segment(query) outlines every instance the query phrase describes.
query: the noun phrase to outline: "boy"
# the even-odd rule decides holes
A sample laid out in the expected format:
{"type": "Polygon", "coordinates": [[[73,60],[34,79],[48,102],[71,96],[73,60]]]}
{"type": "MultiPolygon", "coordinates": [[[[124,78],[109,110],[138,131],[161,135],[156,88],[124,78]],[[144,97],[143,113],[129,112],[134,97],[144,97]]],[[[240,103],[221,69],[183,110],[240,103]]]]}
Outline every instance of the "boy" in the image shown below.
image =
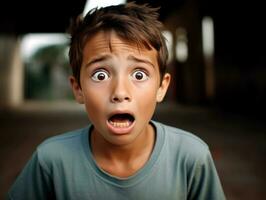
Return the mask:
{"type": "Polygon", "coordinates": [[[38,199],[83,200],[93,199],[102,200],[106,199],[110,200],[129,199],[138,200],[205,199],[225,199],[215,167],[207,145],[197,137],[179,129],[167,126],[151,120],[157,103],[163,100],[170,82],[170,75],[165,72],[167,56],[167,51],[164,39],[161,33],[162,28],[161,23],[157,21],[158,15],[157,10],[146,5],[137,5],[133,3],[96,9],[88,13],[84,19],[79,18],[73,25],[71,30],[70,61],[73,71],[70,81],[75,98],[79,103],[84,104],[91,124],[87,127],[48,139],[40,145],[8,193],[10,199],[38,199]]]}

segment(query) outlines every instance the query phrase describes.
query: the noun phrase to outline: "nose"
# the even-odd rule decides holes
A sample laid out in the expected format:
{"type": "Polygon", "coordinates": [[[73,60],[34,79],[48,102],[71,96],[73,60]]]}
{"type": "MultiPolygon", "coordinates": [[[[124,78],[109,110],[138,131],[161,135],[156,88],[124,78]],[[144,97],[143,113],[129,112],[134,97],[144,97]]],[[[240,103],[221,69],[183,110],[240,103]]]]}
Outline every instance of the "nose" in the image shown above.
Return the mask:
{"type": "Polygon", "coordinates": [[[129,102],[131,101],[130,88],[128,81],[125,80],[125,78],[117,78],[117,79],[113,81],[112,86],[111,102],[114,103],[120,103],[125,101],[129,102]]]}

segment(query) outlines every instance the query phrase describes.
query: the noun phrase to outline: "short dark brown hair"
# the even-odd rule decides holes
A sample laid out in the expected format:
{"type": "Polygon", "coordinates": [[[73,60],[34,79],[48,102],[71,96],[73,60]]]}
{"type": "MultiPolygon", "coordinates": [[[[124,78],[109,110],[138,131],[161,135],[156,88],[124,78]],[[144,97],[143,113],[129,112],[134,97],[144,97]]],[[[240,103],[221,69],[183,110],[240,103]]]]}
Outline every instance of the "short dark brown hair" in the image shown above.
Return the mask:
{"type": "Polygon", "coordinates": [[[83,58],[83,49],[89,38],[99,31],[111,32],[109,31],[115,31],[118,36],[125,40],[150,50],[152,46],[158,53],[158,63],[161,77],[165,74],[168,55],[164,37],[162,33],[163,28],[162,24],[158,19],[159,15],[158,10],[160,8],[152,8],[147,4],[139,5],[133,2],[112,6],[101,8],[95,8],[88,12],[84,18],[80,16],[72,22],[69,31],[71,37],[69,55],[70,64],[72,68],[72,71],[74,76],[80,85],[80,71],[83,58]]]}

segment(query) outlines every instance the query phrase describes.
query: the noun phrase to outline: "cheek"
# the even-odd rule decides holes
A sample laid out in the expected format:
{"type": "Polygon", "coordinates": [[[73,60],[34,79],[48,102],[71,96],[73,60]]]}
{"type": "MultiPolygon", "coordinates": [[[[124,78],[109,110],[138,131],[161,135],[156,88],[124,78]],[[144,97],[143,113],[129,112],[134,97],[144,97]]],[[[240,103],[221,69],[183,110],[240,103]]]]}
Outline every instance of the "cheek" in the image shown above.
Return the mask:
{"type": "Polygon", "coordinates": [[[137,102],[138,103],[141,113],[142,111],[146,116],[146,114],[149,115],[153,113],[155,109],[156,104],[157,88],[158,87],[150,87],[150,85],[146,87],[144,91],[140,93],[139,91],[137,94],[138,97],[137,102]],[[143,112],[144,110],[146,112],[143,112]]]}
{"type": "Polygon", "coordinates": [[[106,90],[108,90],[108,85],[104,84],[97,84],[93,83],[90,79],[83,79],[82,85],[84,96],[85,103],[89,104],[93,104],[91,106],[103,103],[102,101],[105,101],[106,95],[103,94],[106,94],[106,90]]]}
{"type": "Polygon", "coordinates": [[[101,113],[103,113],[104,108],[106,104],[106,97],[103,92],[99,92],[103,90],[89,90],[88,88],[84,94],[84,101],[86,109],[90,119],[92,115],[95,119],[95,116],[97,116],[101,113]]]}

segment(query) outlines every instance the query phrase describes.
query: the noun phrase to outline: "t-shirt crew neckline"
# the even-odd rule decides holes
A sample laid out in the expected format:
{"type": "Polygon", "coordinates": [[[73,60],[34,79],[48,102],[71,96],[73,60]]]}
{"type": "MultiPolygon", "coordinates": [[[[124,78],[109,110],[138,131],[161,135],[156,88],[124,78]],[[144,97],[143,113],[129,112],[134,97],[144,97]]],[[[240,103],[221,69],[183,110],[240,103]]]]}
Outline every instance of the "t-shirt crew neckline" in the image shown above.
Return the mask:
{"type": "Polygon", "coordinates": [[[89,125],[86,129],[83,130],[82,137],[82,141],[83,147],[85,154],[94,173],[97,176],[107,183],[112,184],[119,187],[128,187],[133,186],[141,181],[147,177],[152,171],[156,169],[156,161],[158,160],[160,152],[162,150],[165,139],[165,135],[162,127],[157,122],[151,121],[150,123],[154,128],[156,136],[155,144],[153,150],[149,159],[144,166],[131,176],[124,178],[114,176],[101,169],[97,164],[92,154],[91,148],[90,145],[90,136],[93,125],[89,125]]]}

